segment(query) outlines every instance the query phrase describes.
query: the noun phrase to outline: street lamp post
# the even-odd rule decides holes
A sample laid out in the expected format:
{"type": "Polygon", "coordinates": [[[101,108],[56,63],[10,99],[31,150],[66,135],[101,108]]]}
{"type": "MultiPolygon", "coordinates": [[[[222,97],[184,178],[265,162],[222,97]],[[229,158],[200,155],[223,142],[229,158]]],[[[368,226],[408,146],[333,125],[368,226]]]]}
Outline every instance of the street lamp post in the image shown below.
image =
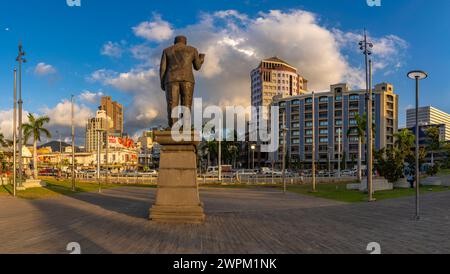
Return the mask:
{"type": "Polygon", "coordinates": [[[75,136],[74,117],[74,97],[72,94],[71,101],[71,120],[72,138],[72,172],[71,176],[72,182],[72,191],[74,192],[76,191],[75,178],[75,136]]]}
{"type": "Polygon", "coordinates": [[[19,110],[18,117],[18,127],[19,135],[18,133],[19,151],[19,156],[18,154],[19,160],[19,174],[18,178],[19,182],[19,187],[22,188],[23,182],[22,183],[23,177],[23,157],[22,153],[23,143],[23,136],[22,123],[23,123],[22,119],[23,111],[22,88],[22,64],[27,62],[26,59],[22,58],[27,54],[23,51],[23,47],[21,42],[20,42],[18,47],[19,51],[16,61],[18,62],[19,69],[18,82],[19,97],[18,106],[19,110]]]}
{"type": "Polygon", "coordinates": [[[59,137],[59,159],[58,164],[59,172],[59,176],[62,176],[62,138],[61,133],[57,130],[56,129],[56,133],[59,137]]]}
{"type": "Polygon", "coordinates": [[[219,128],[218,147],[218,174],[219,182],[223,181],[222,180],[222,125],[220,129],[219,128]]]}
{"type": "Polygon", "coordinates": [[[315,106],[315,93],[313,90],[312,95],[312,191],[313,193],[317,192],[316,179],[316,135],[315,133],[316,129],[315,122],[316,124],[315,113],[316,115],[315,106]]]}
{"type": "Polygon", "coordinates": [[[17,195],[17,175],[16,171],[17,165],[17,135],[17,69],[14,69],[14,89],[13,94],[14,92],[13,98],[14,96],[13,117],[13,194],[15,198],[17,195]]]}
{"type": "Polygon", "coordinates": [[[286,195],[287,190],[286,181],[286,165],[287,145],[287,133],[289,129],[288,128],[286,124],[286,112],[283,112],[283,130],[282,128],[283,134],[283,154],[282,169],[283,191],[286,195]]]}
{"type": "Polygon", "coordinates": [[[372,157],[373,151],[373,114],[372,99],[373,101],[372,94],[372,60],[369,60],[369,90],[367,102],[367,110],[368,108],[367,115],[367,153],[368,157],[367,162],[368,184],[369,202],[377,201],[373,196],[374,192],[372,175],[373,177],[373,155],[372,157]]]}
{"type": "Polygon", "coordinates": [[[255,167],[255,155],[256,145],[251,145],[252,155],[252,168],[254,171],[255,167]]]}
{"type": "Polygon", "coordinates": [[[102,130],[97,130],[97,139],[98,137],[97,146],[97,177],[99,188],[98,192],[101,193],[102,193],[101,176],[100,174],[101,170],[101,150],[102,140],[101,142],[102,134],[102,130]]]}
{"type": "Polygon", "coordinates": [[[342,130],[340,127],[338,130],[338,178],[342,177],[341,176],[341,154],[342,154],[341,150],[342,134],[342,130]]]}
{"type": "Polygon", "coordinates": [[[373,165],[372,156],[372,134],[371,130],[372,126],[372,99],[371,90],[372,92],[371,83],[371,72],[369,66],[369,62],[371,67],[371,60],[369,61],[369,56],[372,55],[371,48],[373,48],[373,43],[369,42],[367,38],[367,34],[364,30],[364,40],[359,42],[360,50],[362,50],[365,57],[366,86],[366,100],[367,122],[367,129],[366,133],[367,139],[367,149],[366,153],[367,173],[367,186],[369,197],[369,202],[376,201],[373,198],[373,180],[372,163],[373,165]]]}
{"type": "Polygon", "coordinates": [[[408,78],[415,80],[416,90],[416,105],[415,114],[416,122],[415,126],[416,130],[416,147],[415,151],[416,163],[415,169],[416,177],[416,212],[415,219],[418,220],[420,219],[419,195],[420,193],[420,166],[419,155],[420,151],[419,142],[420,135],[419,130],[419,80],[425,79],[429,76],[426,72],[417,70],[418,71],[412,71],[408,73],[408,78]]]}

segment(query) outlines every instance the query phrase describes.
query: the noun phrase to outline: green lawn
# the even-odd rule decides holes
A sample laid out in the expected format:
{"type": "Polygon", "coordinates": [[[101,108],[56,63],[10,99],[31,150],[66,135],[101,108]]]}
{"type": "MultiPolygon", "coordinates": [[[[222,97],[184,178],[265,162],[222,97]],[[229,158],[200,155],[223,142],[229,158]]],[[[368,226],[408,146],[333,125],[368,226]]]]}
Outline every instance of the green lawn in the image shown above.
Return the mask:
{"type": "MultiPolygon", "coordinates": [[[[28,199],[39,199],[50,198],[62,195],[73,195],[77,193],[92,192],[97,192],[100,186],[96,183],[76,182],[76,191],[74,192],[72,191],[71,182],[70,180],[64,180],[58,181],[52,178],[46,178],[42,180],[47,183],[47,187],[41,188],[35,188],[17,192],[19,198],[28,199]]],[[[12,186],[0,186],[0,195],[12,195],[13,191],[12,186]]],[[[113,184],[107,184],[109,185],[102,184],[102,189],[108,189],[120,187],[125,185],[113,184]]],[[[156,187],[151,185],[135,185],[129,184],[128,186],[151,187],[156,187]]]]}
{"type": "Polygon", "coordinates": [[[444,170],[440,170],[438,174],[439,175],[450,175],[450,169],[442,169],[444,170]]]}
{"type": "MultiPolygon", "coordinates": [[[[310,193],[311,187],[309,186],[294,186],[287,188],[291,192],[298,193],[317,197],[352,203],[363,202],[367,202],[368,196],[367,194],[354,190],[346,190],[346,184],[322,184],[317,186],[318,192],[316,193],[310,193]]],[[[396,189],[392,190],[384,191],[379,191],[374,194],[374,198],[378,200],[383,200],[411,196],[415,196],[415,189],[396,189]]],[[[437,186],[432,187],[421,187],[421,193],[424,194],[435,192],[449,191],[449,187],[437,186]]]]}
{"type": "MultiPolygon", "coordinates": [[[[51,178],[45,178],[44,180],[48,186],[44,188],[36,188],[18,192],[18,197],[25,199],[40,199],[56,197],[62,195],[73,195],[77,193],[90,192],[94,192],[98,191],[98,184],[94,183],[79,182],[75,183],[77,187],[76,192],[72,192],[71,187],[71,180],[66,180],[58,181],[51,178]]],[[[351,191],[346,189],[346,183],[341,184],[321,184],[317,185],[318,193],[310,193],[311,185],[288,185],[288,191],[295,193],[345,202],[354,203],[367,201],[367,194],[356,191],[351,191]]],[[[415,189],[396,189],[391,191],[382,191],[376,192],[374,196],[377,200],[381,200],[397,198],[415,195],[415,189]]],[[[249,185],[241,184],[237,185],[223,184],[202,185],[203,188],[262,188],[268,188],[282,191],[281,185],[261,185],[249,185]]],[[[436,192],[448,191],[449,187],[436,186],[431,187],[421,187],[421,194],[436,192]]],[[[102,189],[108,189],[126,186],[144,187],[155,188],[155,185],[145,185],[141,184],[137,185],[129,184],[130,185],[110,184],[106,185],[102,184],[102,189]]],[[[0,186],[0,195],[12,195],[12,186],[0,186]]]]}
{"type": "MultiPolygon", "coordinates": [[[[321,184],[317,185],[318,192],[314,193],[311,192],[311,185],[288,185],[287,190],[290,192],[322,198],[351,203],[367,202],[368,194],[352,190],[347,190],[346,187],[347,183],[342,184],[321,184]]],[[[380,191],[375,193],[374,197],[378,200],[383,200],[411,196],[415,195],[415,189],[395,189],[391,191],[380,191]]],[[[282,187],[279,185],[226,185],[215,184],[217,185],[207,185],[203,187],[230,188],[270,188],[282,191],[282,187]]],[[[421,187],[421,193],[423,194],[446,191],[450,190],[448,187],[438,186],[431,187],[421,187]]]]}

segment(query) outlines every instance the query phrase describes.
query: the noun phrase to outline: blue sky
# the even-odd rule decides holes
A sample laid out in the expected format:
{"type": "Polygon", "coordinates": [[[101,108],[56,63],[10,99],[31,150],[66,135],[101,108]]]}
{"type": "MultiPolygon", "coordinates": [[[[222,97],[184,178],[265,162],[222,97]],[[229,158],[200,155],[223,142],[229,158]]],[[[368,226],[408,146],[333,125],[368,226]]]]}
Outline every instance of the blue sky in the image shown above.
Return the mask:
{"type": "MultiPolygon", "coordinates": [[[[367,28],[371,36],[383,45],[389,41],[385,52],[374,56],[374,62],[385,66],[375,72],[374,83],[384,81],[393,83],[400,98],[400,117],[403,124],[405,108],[414,104],[413,83],[405,77],[407,70],[419,68],[428,71],[431,77],[422,83],[421,105],[432,105],[450,113],[450,79],[448,75],[450,64],[450,17],[450,0],[382,0],[382,7],[368,7],[365,0],[292,0],[275,1],[269,0],[255,1],[213,0],[158,1],[130,0],[82,0],[82,7],[68,7],[64,0],[3,0],[0,12],[0,110],[5,115],[0,115],[0,129],[6,132],[8,124],[5,120],[12,105],[12,71],[14,67],[18,41],[22,40],[29,61],[24,68],[23,92],[26,110],[58,117],[58,110],[64,111],[64,105],[57,106],[72,94],[76,95],[80,113],[79,119],[84,119],[90,110],[94,111],[97,104],[79,96],[87,91],[92,95],[98,93],[111,95],[126,106],[129,113],[126,127],[132,135],[138,130],[163,123],[161,119],[164,114],[161,110],[149,111],[142,103],[149,99],[149,108],[163,104],[162,97],[159,91],[146,92],[146,88],[153,89],[155,63],[161,49],[170,44],[172,38],[138,35],[134,29],[144,22],[167,23],[171,30],[170,34],[187,33],[199,45],[209,52],[217,52],[231,58],[239,59],[251,68],[257,65],[256,59],[248,59],[223,49],[223,42],[219,51],[201,44],[212,35],[204,24],[200,23],[207,13],[219,19],[218,11],[234,10],[237,14],[249,17],[243,20],[234,18],[215,23],[214,29],[230,34],[230,39],[237,42],[241,38],[251,41],[264,41],[261,35],[253,37],[245,24],[256,24],[261,12],[279,23],[283,19],[269,14],[270,10],[278,10],[284,14],[295,17],[295,11],[306,11],[314,15],[314,24],[335,34],[340,33],[342,39],[350,38],[367,28]],[[131,49],[143,49],[146,60],[133,55],[131,49]],[[109,41],[116,51],[102,54],[102,50],[109,41]],[[119,81],[130,80],[133,76],[142,81],[142,85],[119,81]],[[118,79],[120,73],[128,73],[125,79],[118,79]],[[102,72],[98,78],[93,77],[95,72],[102,72]],[[237,30],[229,30],[230,26],[237,26],[237,30]],[[42,70],[35,69],[39,63],[42,70]]],[[[213,91],[210,87],[224,85],[217,76],[203,72],[197,85],[201,96],[206,89],[209,103],[219,103],[231,96],[220,96],[225,92],[236,94],[246,98],[233,98],[232,102],[244,102],[249,99],[249,92],[243,79],[239,85],[227,87],[229,91],[213,91]]],[[[242,42],[236,46],[225,43],[236,50],[252,48],[255,52],[283,57],[320,83],[320,69],[314,70],[309,66],[301,67],[303,55],[293,56],[291,52],[283,52],[283,47],[257,48],[265,46],[242,42]]],[[[349,71],[361,68],[363,60],[352,40],[343,42],[337,49],[347,65],[349,71]]],[[[220,60],[214,65],[208,66],[223,74],[226,67],[225,60],[220,60]]],[[[53,129],[68,127],[62,120],[52,124],[53,129]]],[[[301,34],[303,29],[299,27],[296,31],[301,34]]],[[[325,84],[328,79],[323,72],[325,84]]],[[[244,79],[248,77],[244,70],[244,79]]]]}

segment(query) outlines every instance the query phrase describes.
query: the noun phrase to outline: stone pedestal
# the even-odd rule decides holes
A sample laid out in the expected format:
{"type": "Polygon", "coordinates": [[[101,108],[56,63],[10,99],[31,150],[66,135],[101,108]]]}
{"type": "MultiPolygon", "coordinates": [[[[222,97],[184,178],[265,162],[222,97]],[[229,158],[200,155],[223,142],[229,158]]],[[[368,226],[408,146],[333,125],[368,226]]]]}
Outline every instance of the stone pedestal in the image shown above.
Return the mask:
{"type": "Polygon", "coordinates": [[[178,142],[173,139],[170,131],[155,132],[155,141],[162,146],[160,157],[160,166],[158,182],[158,186],[155,205],[150,210],[150,218],[152,221],[166,223],[191,223],[198,224],[205,222],[205,216],[202,204],[200,200],[197,179],[197,147],[199,142],[194,141],[192,133],[192,141],[184,141],[178,142]]]}
{"type": "Polygon", "coordinates": [[[40,188],[48,186],[46,184],[46,183],[40,180],[34,179],[28,179],[23,183],[22,188],[18,188],[18,190],[24,190],[34,188],[40,188]]]}

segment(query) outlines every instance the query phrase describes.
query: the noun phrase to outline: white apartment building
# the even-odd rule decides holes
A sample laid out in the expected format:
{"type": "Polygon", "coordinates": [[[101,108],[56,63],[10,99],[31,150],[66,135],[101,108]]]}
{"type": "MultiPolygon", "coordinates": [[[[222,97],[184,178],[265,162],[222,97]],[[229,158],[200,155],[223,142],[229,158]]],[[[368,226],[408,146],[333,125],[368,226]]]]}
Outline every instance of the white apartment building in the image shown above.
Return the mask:
{"type": "MultiPolygon", "coordinates": [[[[441,125],[445,125],[442,134],[444,137],[445,141],[450,141],[450,114],[449,114],[431,106],[424,107],[419,107],[419,126],[441,125]]],[[[407,110],[407,128],[414,128],[416,123],[415,112],[416,108],[407,110]]]]}
{"type": "Polygon", "coordinates": [[[97,151],[98,145],[99,137],[100,135],[101,148],[105,145],[107,139],[106,136],[106,130],[113,127],[113,123],[112,119],[108,116],[104,110],[100,110],[96,112],[96,117],[88,120],[86,127],[86,135],[85,142],[86,152],[90,152],[97,151]]]}

